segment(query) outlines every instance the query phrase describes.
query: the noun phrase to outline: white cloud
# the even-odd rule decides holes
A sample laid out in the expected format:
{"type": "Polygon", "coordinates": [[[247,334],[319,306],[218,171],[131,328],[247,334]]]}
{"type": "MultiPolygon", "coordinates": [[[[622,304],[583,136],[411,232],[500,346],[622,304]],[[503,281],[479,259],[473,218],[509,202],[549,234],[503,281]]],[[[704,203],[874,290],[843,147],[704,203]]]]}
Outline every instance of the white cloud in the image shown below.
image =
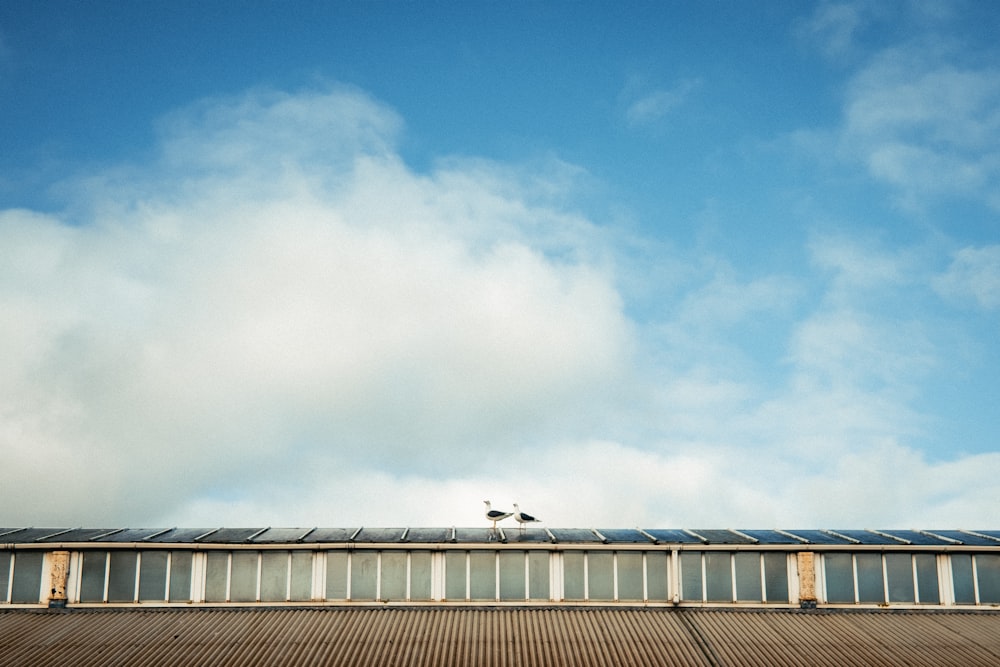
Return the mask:
{"type": "Polygon", "coordinates": [[[632,127],[647,125],[655,123],[686,102],[701,83],[699,79],[684,79],[671,88],[649,90],[639,78],[634,78],[629,81],[623,94],[626,105],[624,113],[626,122],[632,127]]]}
{"type": "Polygon", "coordinates": [[[955,196],[980,199],[996,208],[998,204],[995,192],[1000,182],[1000,70],[950,63],[948,55],[939,48],[922,46],[888,49],[878,54],[851,82],[848,88],[844,124],[840,140],[842,152],[864,162],[873,177],[896,188],[902,204],[916,208],[932,197],[955,196]]]}
{"type": "Polygon", "coordinates": [[[0,391],[7,414],[4,445],[40,462],[59,456],[60,479],[41,500],[31,490],[47,484],[47,466],[31,463],[8,486],[4,514],[30,521],[59,517],[71,507],[95,519],[151,516],[217,488],[291,483],[318,458],[343,471],[364,460],[398,471],[488,470],[492,452],[553,420],[571,421],[599,385],[614,386],[630,354],[630,328],[605,268],[585,261],[588,223],[546,208],[483,163],[475,173],[442,170],[423,177],[408,171],[391,153],[392,114],[355,92],[295,96],[259,93],[195,110],[170,122],[161,165],[83,182],[77,224],[24,211],[6,211],[0,229],[5,260],[0,268],[0,347],[19,353],[5,356],[0,391]]]}
{"type": "MultiPolygon", "coordinates": [[[[24,210],[0,211],[0,350],[0,421],[0,445],[7,468],[0,523],[67,525],[482,525],[482,499],[520,504],[553,526],[874,525],[939,516],[943,525],[997,514],[996,456],[930,462],[906,441],[924,427],[909,400],[935,360],[935,348],[913,319],[880,310],[879,295],[912,285],[914,259],[859,241],[818,238],[809,249],[819,274],[810,287],[783,275],[743,277],[717,260],[666,253],[630,266],[614,233],[570,212],[579,169],[555,160],[529,165],[502,165],[474,159],[444,159],[429,173],[414,173],[395,153],[394,138],[403,128],[397,115],[355,90],[294,95],[257,91],[240,98],[201,103],[163,123],[163,159],[73,181],[70,211],[52,216],[24,210]],[[660,298],[653,276],[670,276],[659,321],[631,322],[616,273],[645,286],[644,300],[660,298]],[[743,335],[763,320],[782,361],[765,372],[744,361],[755,356],[743,335]],[[929,481],[926,494],[910,489],[908,480],[929,481]]],[[[943,279],[948,290],[988,284],[990,255],[957,259],[952,274],[984,277],[943,279]]]]}
{"type": "Polygon", "coordinates": [[[944,296],[961,301],[971,299],[984,309],[991,310],[1000,307],[1000,244],[980,247],[966,247],[954,253],[952,261],[947,271],[934,280],[934,287],[944,296]]]}
{"type": "Polygon", "coordinates": [[[796,33],[799,39],[819,50],[826,58],[837,59],[850,55],[855,48],[855,42],[858,31],[866,24],[867,4],[856,2],[821,2],[808,19],[800,21],[796,26],[796,33]]]}

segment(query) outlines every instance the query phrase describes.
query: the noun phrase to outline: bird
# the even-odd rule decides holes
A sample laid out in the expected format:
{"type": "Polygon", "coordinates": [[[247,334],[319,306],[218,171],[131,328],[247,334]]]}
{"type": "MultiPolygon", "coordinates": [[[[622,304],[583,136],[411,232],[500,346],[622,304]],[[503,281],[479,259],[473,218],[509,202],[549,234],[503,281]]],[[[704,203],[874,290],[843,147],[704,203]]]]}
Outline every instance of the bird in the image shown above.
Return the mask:
{"type": "Polygon", "coordinates": [[[514,513],[491,509],[491,502],[488,500],[484,500],[486,507],[485,515],[487,519],[493,523],[493,530],[496,531],[497,526],[496,523],[511,516],[514,513]]]}
{"type": "Polygon", "coordinates": [[[540,522],[540,519],[520,511],[518,504],[514,502],[514,518],[520,525],[520,527],[523,531],[525,523],[540,522]]]}

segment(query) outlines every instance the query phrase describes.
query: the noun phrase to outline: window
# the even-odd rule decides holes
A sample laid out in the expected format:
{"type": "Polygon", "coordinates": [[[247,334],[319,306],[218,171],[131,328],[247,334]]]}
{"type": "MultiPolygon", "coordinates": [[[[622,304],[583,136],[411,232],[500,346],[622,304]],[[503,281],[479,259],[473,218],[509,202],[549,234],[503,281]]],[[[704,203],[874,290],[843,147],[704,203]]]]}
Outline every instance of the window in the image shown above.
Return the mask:
{"type": "Polygon", "coordinates": [[[940,603],[940,597],[935,554],[918,554],[894,552],[884,553],[872,552],[844,553],[829,553],[824,556],[824,564],[827,602],[838,603],[882,604],[887,603],[940,603]]]}
{"type": "Polygon", "coordinates": [[[0,584],[0,602],[9,601],[16,604],[38,604],[41,599],[41,578],[44,555],[42,552],[26,551],[0,553],[0,576],[3,580],[0,584]]]}
{"type": "Polygon", "coordinates": [[[325,598],[329,600],[346,600],[348,597],[347,580],[348,564],[348,553],[344,551],[330,551],[326,553],[326,564],[327,568],[326,577],[326,591],[325,598]]]}
{"type": "Polygon", "coordinates": [[[463,600],[467,598],[467,566],[468,552],[462,551],[447,551],[445,555],[446,580],[445,585],[445,595],[446,599],[455,600],[463,600]]]}
{"type": "Polygon", "coordinates": [[[429,600],[432,596],[432,554],[428,551],[414,551],[410,553],[410,589],[409,598],[415,600],[429,600]]]}
{"type": "Polygon", "coordinates": [[[564,598],[568,600],[584,600],[586,591],[585,582],[585,553],[581,551],[566,551],[563,556],[564,584],[564,598]]]}
{"type": "Polygon", "coordinates": [[[496,600],[496,562],[497,554],[492,551],[472,551],[469,555],[469,562],[470,574],[469,578],[470,586],[470,598],[474,600],[496,600]]]}
{"type": "Polygon", "coordinates": [[[528,563],[529,595],[531,599],[546,600],[550,599],[550,575],[549,564],[550,556],[548,552],[531,551],[528,555],[528,563]]]}
{"type": "Polygon", "coordinates": [[[501,600],[522,600],[526,598],[525,577],[526,569],[526,554],[522,551],[504,551],[499,553],[499,596],[501,600]]]}
{"type": "Polygon", "coordinates": [[[758,602],[785,603],[789,602],[787,556],[784,552],[722,551],[683,551],[680,555],[681,577],[681,599],[686,601],[723,602],[758,602]]]}
{"type": "Polygon", "coordinates": [[[405,600],[407,596],[407,553],[403,551],[385,551],[381,553],[379,600],[405,600]]]}
{"type": "Polygon", "coordinates": [[[0,551],[0,604],[8,602],[8,592],[12,571],[13,554],[8,551],[0,551]]]}
{"type": "Polygon", "coordinates": [[[1000,554],[990,553],[972,554],[952,554],[950,557],[955,604],[1000,604],[1000,554]]]}

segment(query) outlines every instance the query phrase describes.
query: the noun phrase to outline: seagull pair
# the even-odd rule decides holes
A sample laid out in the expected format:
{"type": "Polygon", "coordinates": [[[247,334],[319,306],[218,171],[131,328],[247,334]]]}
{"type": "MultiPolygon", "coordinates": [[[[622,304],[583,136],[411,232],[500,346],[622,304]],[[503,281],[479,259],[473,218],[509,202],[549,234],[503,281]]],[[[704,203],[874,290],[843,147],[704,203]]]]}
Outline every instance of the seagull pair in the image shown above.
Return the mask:
{"type": "Polygon", "coordinates": [[[525,523],[539,522],[540,520],[530,515],[520,511],[517,503],[514,503],[514,512],[506,512],[492,509],[490,500],[485,500],[486,511],[485,512],[486,518],[492,522],[494,533],[497,527],[497,522],[514,515],[515,520],[523,527],[525,523]]]}

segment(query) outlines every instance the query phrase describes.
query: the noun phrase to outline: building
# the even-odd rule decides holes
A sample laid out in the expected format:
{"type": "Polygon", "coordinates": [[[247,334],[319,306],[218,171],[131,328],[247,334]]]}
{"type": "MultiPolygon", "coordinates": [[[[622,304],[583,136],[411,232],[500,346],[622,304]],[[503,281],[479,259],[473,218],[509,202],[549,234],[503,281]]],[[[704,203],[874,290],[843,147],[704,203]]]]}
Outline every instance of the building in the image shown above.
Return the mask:
{"type": "Polygon", "coordinates": [[[0,665],[67,664],[803,664],[1000,664],[1000,530],[751,530],[610,529],[364,528],[162,529],[0,529],[0,665]]]}

